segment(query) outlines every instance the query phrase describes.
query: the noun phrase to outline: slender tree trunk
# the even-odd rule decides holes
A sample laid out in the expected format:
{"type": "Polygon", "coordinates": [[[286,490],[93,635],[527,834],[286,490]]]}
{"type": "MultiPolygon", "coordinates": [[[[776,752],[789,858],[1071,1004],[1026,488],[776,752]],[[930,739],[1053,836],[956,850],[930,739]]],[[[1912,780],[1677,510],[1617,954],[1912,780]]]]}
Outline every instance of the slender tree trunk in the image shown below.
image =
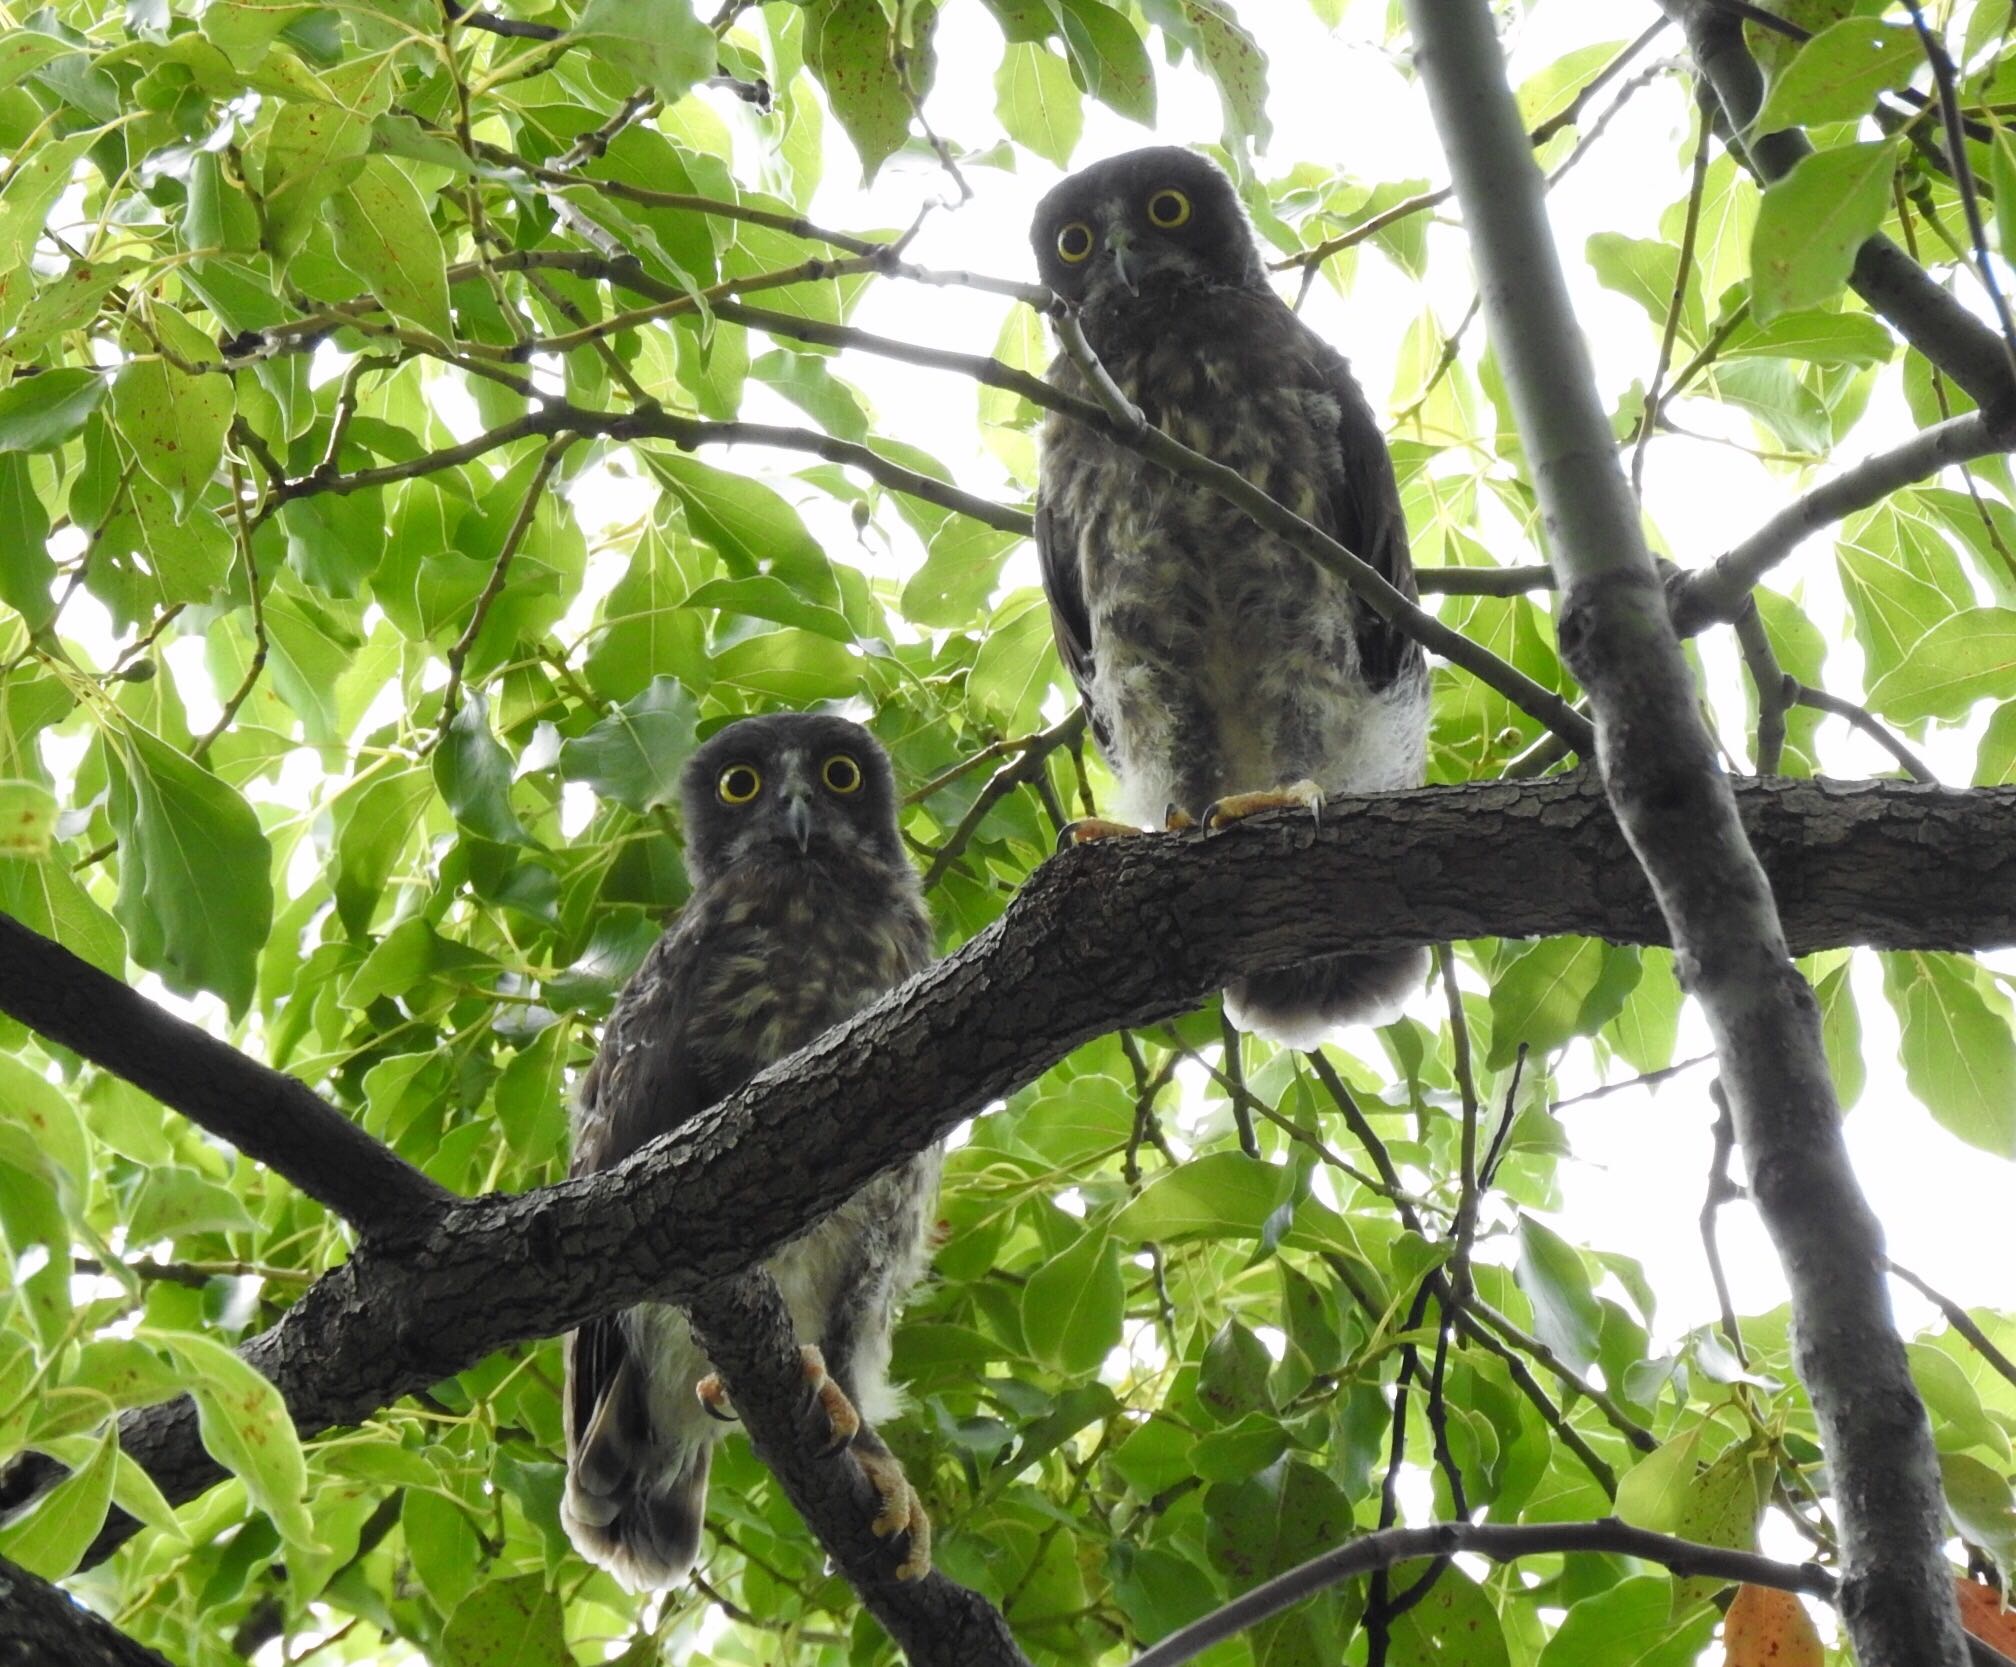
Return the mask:
{"type": "Polygon", "coordinates": [[[1710,1021],[1755,1200],[1784,1262],[1793,1295],[1796,1361],[1817,1413],[1842,1529],[1842,1610],[1863,1667],[1962,1667],[1968,1658],[1942,1550],[1945,1522],[1936,1453],[1888,1306],[1881,1232],[1849,1168],[1812,993],[1791,963],[1770,887],[1737,817],[1735,801],[1696,711],[1696,697],[1603,413],[1545,217],[1541,176],[1524,141],[1486,0],[1407,0],[1418,56],[1471,240],[1490,333],[1505,372],[1563,593],[1559,639],[1596,712],[1600,769],[1614,810],[1671,927],[1682,978],[1710,1021]]]}

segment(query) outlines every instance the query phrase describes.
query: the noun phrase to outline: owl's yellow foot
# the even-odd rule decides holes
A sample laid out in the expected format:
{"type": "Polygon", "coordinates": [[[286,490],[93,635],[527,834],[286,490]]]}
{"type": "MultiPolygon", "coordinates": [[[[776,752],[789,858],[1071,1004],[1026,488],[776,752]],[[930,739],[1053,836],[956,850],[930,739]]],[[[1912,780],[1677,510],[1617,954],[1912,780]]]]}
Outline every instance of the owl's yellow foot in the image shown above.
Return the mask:
{"type": "Polygon", "coordinates": [[[1216,829],[1266,810],[1298,807],[1307,809],[1319,826],[1325,796],[1322,788],[1314,782],[1305,779],[1276,790],[1233,794],[1220,799],[1206,809],[1202,821],[1207,828],[1216,829]]]}
{"type": "Polygon", "coordinates": [[[895,1456],[877,1442],[857,1450],[857,1458],[877,1493],[881,1505],[870,1525],[875,1536],[886,1539],[901,1535],[907,1538],[906,1553],[894,1572],[898,1580],[921,1579],[930,1569],[930,1522],[920,1500],[895,1456]]]}
{"type": "Polygon", "coordinates": [[[1089,817],[1068,823],[1059,832],[1057,846],[1059,851],[1102,840],[1138,836],[1150,830],[1097,817],[1089,817]]]}
{"type": "Polygon", "coordinates": [[[696,1384],[696,1396],[705,1412],[711,1417],[722,1422],[739,1422],[738,1416],[732,1409],[726,1387],[718,1373],[709,1373],[696,1384]]]}
{"type": "Polygon", "coordinates": [[[822,1353],[817,1347],[808,1345],[801,1348],[801,1366],[815,1403],[827,1426],[827,1434],[819,1449],[822,1457],[830,1457],[846,1449],[854,1440],[861,1428],[860,1416],[838,1383],[828,1376],[822,1353]]]}
{"type": "MultiPolygon", "coordinates": [[[[1114,838],[1133,837],[1156,831],[1098,817],[1089,817],[1066,824],[1058,836],[1057,849],[1061,851],[1083,844],[1114,838]]],[[[1173,803],[1166,807],[1163,831],[1180,831],[1196,826],[1196,821],[1185,811],[1173,803]]]]}

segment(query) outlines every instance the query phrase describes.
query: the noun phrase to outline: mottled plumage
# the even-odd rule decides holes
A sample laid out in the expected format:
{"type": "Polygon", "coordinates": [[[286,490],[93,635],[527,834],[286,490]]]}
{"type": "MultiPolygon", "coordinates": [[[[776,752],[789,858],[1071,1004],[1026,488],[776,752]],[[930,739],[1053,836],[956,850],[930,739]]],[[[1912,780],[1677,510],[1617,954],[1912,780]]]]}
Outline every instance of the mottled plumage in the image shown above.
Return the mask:
{"type": "MultiPolygon", "coordinates": [[[[575,1104],[573,1174],[607,1169],[654,1136],[676,1128],[929,962],[932,939],[916,876],[902,849],[890,764],[864,729],[838,717],[786,714],[740,721],[715,734],[687,763],[681,781],[691,899],[621,995],[575,1104]]],[[[669,1585],[692,1564],[701,1531],[710,1448],[725,1430],[696,1392],[710,1370],[678,1308],[648,1303],[585,1326],[567,1338],[565,1409],[569,1469],[561,1516],[577,1548],[636,1590],[669,1585]]],[[[830,1381],[871,1423],[897,1410],[886,1376],[894,1309],[921,1272],[941,1155],[934,1149],[883,1175],[768,1261],[803,1342],[821,1349],[830,1381]]]]}
{"type": "MultiPolygon", "coordinates": [[[[1065,417],[1052,415],[1044,428],[1036,539],[1058,644],[1123,792],[1125,815],[1159,825],[1171,808],[1196,819],[1221,798],[1309,781],[1333,794],[1408,788],[1423,779],[1428,685],[1421,650],[1355,599],[1344,583],[1205,488],[1182,481],[1065,417]]],[[[1229,179],[1205,158],[1161,146],[1101,162],[1061,182],[1040,204],[1031,233],[1044,282],[1076,307],[1089,342],[1122,391],[1175,438],[1229,466],[1325,529],[1410,596],[1415,591],[1397,485],[1379,427],[1345,360],[1298,319],[1268,285],[1260,252],[1229,179]]],[[[1226,996],[1238,1024],[1304,1046],[1341,1023],[1377,1019],[1422,978],[1422,955],[1338,955],[1240,981],[1226,996]]],[[[1064,392],[1088,392],[1078,368],[1060,355],[1049,377],[1064,392]]]]}

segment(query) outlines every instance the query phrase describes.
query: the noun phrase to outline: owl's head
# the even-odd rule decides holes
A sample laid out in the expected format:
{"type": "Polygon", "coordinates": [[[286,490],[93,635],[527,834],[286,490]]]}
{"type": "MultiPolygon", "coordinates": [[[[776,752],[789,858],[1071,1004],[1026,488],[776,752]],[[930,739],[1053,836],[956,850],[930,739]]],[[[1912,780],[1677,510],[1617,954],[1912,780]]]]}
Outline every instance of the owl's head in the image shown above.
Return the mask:
{"type": "Polygon", "coordinates": [[[1210,160],[1179,147],[1152,147],[1129,152],[1083,169],[1060,182],[1040,201],[1030,233],[1043,282],[1059,295],[1086,308],[1121,307],[1144,295],[1181,288],[1245,287],[1266,281],[1260,252],[1231,180],[1210,160]]]}
{"type": "Polygon", "coordinates": [[[690,756],[681,774],[687,868],[695,885],[743,862],[857,861],[905,864],[891,767],[883,749],[863,727],[841,717],[811,713],[782,713],[739,720],[716,733],[690,756]]]}

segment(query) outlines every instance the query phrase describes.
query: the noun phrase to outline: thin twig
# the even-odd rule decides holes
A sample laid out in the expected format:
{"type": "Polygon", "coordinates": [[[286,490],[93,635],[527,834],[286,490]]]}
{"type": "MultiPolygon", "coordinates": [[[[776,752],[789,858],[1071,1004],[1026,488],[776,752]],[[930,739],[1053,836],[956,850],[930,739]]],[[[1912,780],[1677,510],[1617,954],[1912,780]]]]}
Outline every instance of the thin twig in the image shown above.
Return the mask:
{"type": "Polygon", "coordinates": [[[1632,454],[1630,474],[1634,494],[1642,498],[1644,461],[1655,424],[1685,302],[1707,176],[1712,127],[1706,108],[1696,108],[1699,127],[1674,281],[1654,373],[1644,401],[1643,413],[1632,454]]]}
{"type": "Polygon", "coordinates": [[[1755,689],[1758,711],[1755,769],[1760,777],[1778,774],[1786,735],[1786,712],[1797,682],[1783,672],[1753,598],[1735,622],[1735,635],[1755,689]]]}
{"type": "Polygon", "coordinates": [[[1713,1128],[1713,1147],[1707,1187],[1699,1218],[1699,1230],[1717,1298],[1721,1327],[1739,1363],[1747,1370],[1750,1359],[1735,1312],[1719,1248],[1717,1222],[1720,1206],[1744,1197],[1743,1190],[1732,1181],[1727,1170],[1735,1143],[1734,1126],[1727,1098],[1718,1079],[1710,1085],[1710,1096],[1718,1113],[1713,1128]]]}
{"type": "Polygon", "coordinates": [[[1959,1305],[1933,1288],[1918,1276],[1891,1259],[1886,1259],[1886,1267],[1892,1275],[1903,1280],[1939,1308],[1951,1327],[1969,1342],[1983,1357],[1993,1370],[2012,1384],[2016,1384],[2016,1362],[1997,1347],[1959,1305]]]}
{"type": "Polygon", "coordinates": [[[260,677],[269,655],[258,571],[245,503],[244,479],[236,458],[228,460],[230,492],[237,548],[245,569],[254,637],[253,652],[243,677],[221,710],[215,723],[190,747],[189,758],[203,764],[214,742],[230,727],[260,677]]]}
{"type": "Polygon", "coordinates": [[[1890,753],[1902,769],[1915,780],[1929,784],[1938,781],[1935,772],[1899,737],[1865,708],[1842,697],[1788,679],[1793,704],[1800,705],[1844,719],[1890,753]]]}
{"type": "Polygon", "coordinates": [[[553,440],[542,453],[516,515],[503,540],[486,585],[474,603],[467,626],[447,654],[448,677],[444,692],[438,736],[445,737],[459,707],[465,662],[486,621],[489,611],[502,591],[511,564],[532,525],[550,475],[573,439],[564,435],[553,440]]]}

